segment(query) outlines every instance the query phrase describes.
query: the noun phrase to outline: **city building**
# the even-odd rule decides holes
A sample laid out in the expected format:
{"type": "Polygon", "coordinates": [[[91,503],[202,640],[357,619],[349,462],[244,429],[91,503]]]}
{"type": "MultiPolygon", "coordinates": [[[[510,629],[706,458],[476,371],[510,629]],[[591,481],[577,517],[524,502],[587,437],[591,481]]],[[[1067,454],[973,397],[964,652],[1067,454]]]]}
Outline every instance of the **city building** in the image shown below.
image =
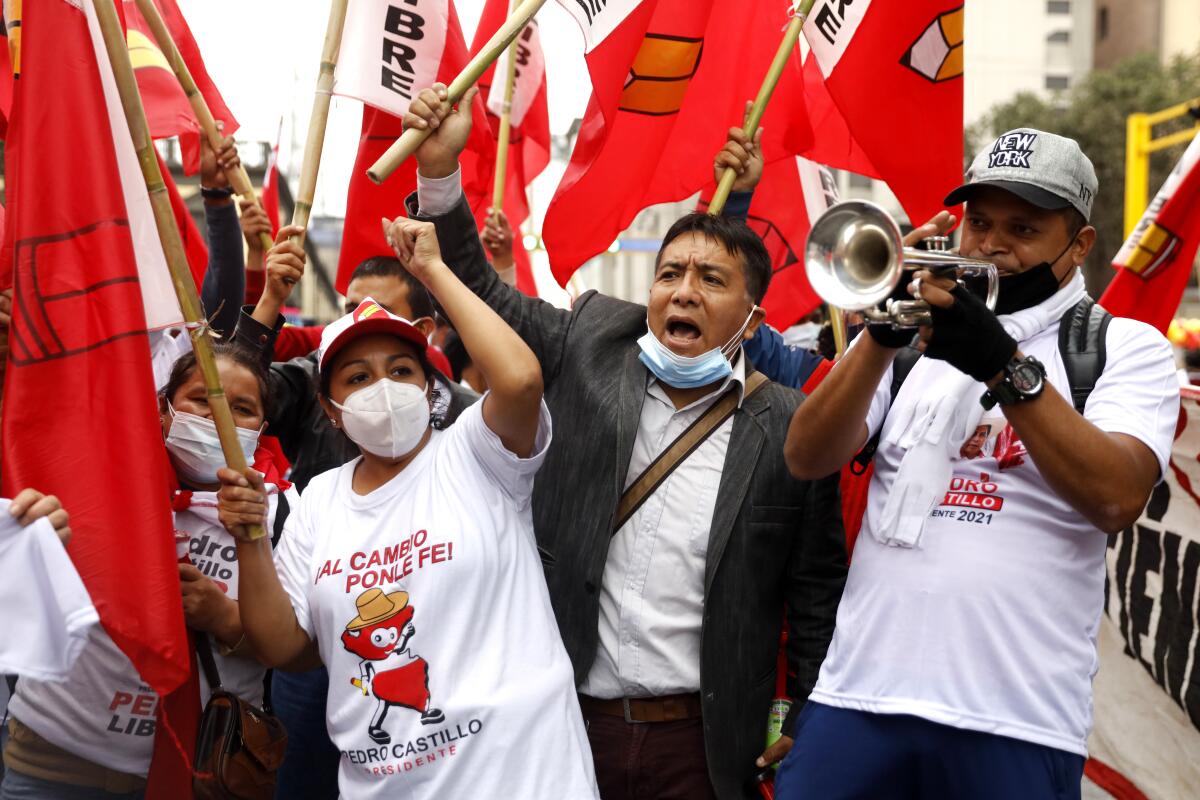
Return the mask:
{"type": "Polygon", "coordinates": [[[1157,53],[1165,61],[1174,56],[1193,53],[1200,47],[1200,3],[1195,0],[1095,0],[1095,33],[1094,66],[1098,69],[1108,68],[1123,58],[1146,52],[1157,53]]]}

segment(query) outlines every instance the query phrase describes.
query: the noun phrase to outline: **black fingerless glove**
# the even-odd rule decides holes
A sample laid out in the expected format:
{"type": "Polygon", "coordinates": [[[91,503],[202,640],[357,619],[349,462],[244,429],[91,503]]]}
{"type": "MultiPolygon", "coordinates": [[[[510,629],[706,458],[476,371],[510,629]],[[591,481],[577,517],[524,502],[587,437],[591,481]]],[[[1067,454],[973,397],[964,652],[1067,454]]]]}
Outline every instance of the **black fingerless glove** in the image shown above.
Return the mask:
{"type": "MultiPolygon", "coordinates": [[[[909,346],[913,341],[916,332],[911,328],[895,329],[888,323],[878,323],[868,322],[867,331],[878,344],[885,347],[897,349],[909,346]]],[[[889,295],[889,299],[910,301],[914,299],[908,290],[911,274],[907,273],[889,295]]]]}
{"type": "Polygon", "coordinates": [[[955,299],[954,305],[947,309],[931,306],[932,336],[925,350],[925,356],[947,362],[960,371],[981,382],[986,382],[1001,372],[1017,350],[1017,342],[1005,330],[996,316],[983,301],[959,285],[951,293],[955,299]]]}

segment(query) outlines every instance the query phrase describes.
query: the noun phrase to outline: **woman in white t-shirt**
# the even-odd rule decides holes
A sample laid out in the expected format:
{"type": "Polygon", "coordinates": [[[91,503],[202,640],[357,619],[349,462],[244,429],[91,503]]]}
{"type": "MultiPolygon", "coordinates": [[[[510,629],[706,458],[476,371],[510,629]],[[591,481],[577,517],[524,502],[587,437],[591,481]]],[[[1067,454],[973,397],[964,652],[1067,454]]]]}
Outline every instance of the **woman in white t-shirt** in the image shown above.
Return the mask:
{"type": "MultiPolygon", "coordinates": [[[[133,665],[98,624],[93,626],[68,678],[55,682],[21,676],[9,706],[9,737],[4,754],[7,769],[0,787],[0,798],[55,797],[88,798],[141,797],[154,749],[157,696],[140,678],[133,665]]],[[[180,564],[183,613],[188,627],[208,634],[224,688],[253,703],[261,705],[265,668],[254,659],[244,641],[239,614],[236,544],[217,518],[216,469],[225,463],[208,406],[205,385],[191,351],[179,358],[159,399],[165,443],[179,488],[173,498],[176,550],[190,562],[180,564]]],[[[266,375],[254,356],[227,345],[215,346],[220,377],[247,459],[266,475],[270,525],[300,498],[275,472],[269,449],[257,446],[265,417],[266,375]]],[[[209,688],[201,677],[201,702],[207,699],[209,688]]]]}
{"type": "Polygon", "coordinates": [[[255,650],[272,666],[305,670],[323,661],[330,676],[326,718],[332,740],[340,752],[339,789],[345,798],[498,798],[576,800],[596,798],[594,774],[568,657],[559,637],[534,540],[530,508],[533,479],[552,438],[539,364],[526,344],[443,264],[433,225],[402,218],[388,224],[388,235],[400,259],[443,306],[491,390],[445,431],[430,421],[432,403],[425,337],[414,327],[368,298],[355,311],[325,328],[319,350],[320,400],[331,421],[359,445],[362,457],[313,479],[287,525],[278,553],[244,536],[244,524],[260,521],[264,510],[257,476],[222,470],[221,516],[238,541],[244,630],[255,650]]]}

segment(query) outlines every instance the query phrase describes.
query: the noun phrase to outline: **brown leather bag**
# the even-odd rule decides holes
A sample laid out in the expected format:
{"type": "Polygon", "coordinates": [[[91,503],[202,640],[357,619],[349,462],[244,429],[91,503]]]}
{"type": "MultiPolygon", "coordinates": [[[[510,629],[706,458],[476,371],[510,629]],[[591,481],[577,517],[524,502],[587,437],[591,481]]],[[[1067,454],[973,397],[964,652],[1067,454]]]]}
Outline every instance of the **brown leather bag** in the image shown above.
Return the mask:
{"type": "Polygon", "coordinates": [[[223,689],[207,636],[197,631],[194,635],[198,655],[212,693],[202,715],[197,740],[193,774],[193,788],[196,800],[272,800],[275,788],[275,774],[282,762],[286,748],[287,734],[278,718],[223,689]]]}

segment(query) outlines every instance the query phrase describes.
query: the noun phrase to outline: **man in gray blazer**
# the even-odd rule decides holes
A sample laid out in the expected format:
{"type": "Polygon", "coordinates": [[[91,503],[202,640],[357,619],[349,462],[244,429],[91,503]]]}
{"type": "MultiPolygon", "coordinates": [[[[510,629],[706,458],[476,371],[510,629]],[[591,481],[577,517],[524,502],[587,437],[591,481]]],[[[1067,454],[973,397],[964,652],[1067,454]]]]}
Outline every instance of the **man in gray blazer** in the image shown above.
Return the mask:
{"type": "MultiPolygon", "coordinates": [[[[847,571],[836,476],[816,482],[790,478],[783,459],[783,443],[800,395],[773,383],[750,395],[746,387],[754,369],[740,351],[762,320],[761,302],[770,277],[770,260],[760,239],[740,221],[692,214],[677,222],[663,242],[647,307],[587,292],[566,312],[505,285],[488,265],[460,185],[457,158],[469,133],[470,113],[450,112],[437,85],[413,102],[404,126],[437,128],[418,152],[418,193],[408,201],[408,216],[433,222],[446,264],[520,334],[540,359],[555,436],[532,495],[535,530],[560,631],[574,667],[604,800],[624,798],[744,798],[757,796],[752,785],[763,752],[769,705],[775,693],[781,624],[787,622],[788,694],[797,700],[783,727],[788,736],[825,655],[847,571]],[[727,392],[738,393],[734,414],[690,453],[619,530],[613,530],[620,495],[673,440],[727,392]]],[[[767,758],[782,756],[790,738],[767,758]]]]}

